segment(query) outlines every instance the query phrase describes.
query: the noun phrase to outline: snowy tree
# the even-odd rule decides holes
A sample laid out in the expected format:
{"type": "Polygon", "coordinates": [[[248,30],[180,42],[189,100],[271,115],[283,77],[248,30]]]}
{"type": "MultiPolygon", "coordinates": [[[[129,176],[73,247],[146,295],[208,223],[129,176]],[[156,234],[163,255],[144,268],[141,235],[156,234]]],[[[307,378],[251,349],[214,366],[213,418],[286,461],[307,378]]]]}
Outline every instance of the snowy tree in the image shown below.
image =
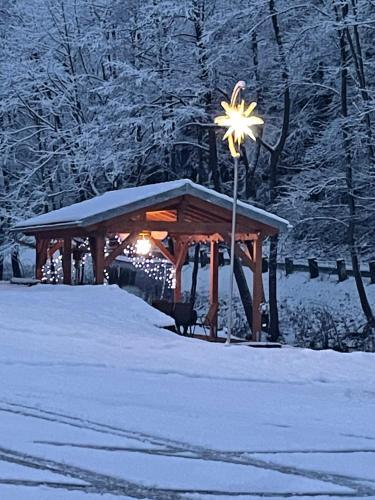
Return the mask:
{"type": "MultiPolygon", "coordinates": [[[[266,121],[258,143],[244,146],[240,163],[240,190],[242,198],[289,217],[295,229],[279,245],[271,241],[271,302],[276,303],[275,264],[278,255],[304,256],[307,252],[330,259],[347,255],[358,268],[361,259],[373,257],[372,242],[375,235],[373,186],[375,164],[374,113],[375,51],[373,45],[375,6],[372,0],[324,0],[293,3],[286,0],[225,1],[195,0],[99,0],[93,3],[88,0],[3,0],[0,9],[0,154],[0,252],[8,251],[16,241],[8,229],[20,219],[91,197],[106,190],[178,178],[186,177],[231,194],[234,170],[220,132],[212,122],[237,80],[247,81],[247,98],[258,101],[258,112],[266,121]]],[[[372,320],[360,284],[357,280],[366,318],[372,320]]],[[[274,314],[275,337],[277,333],[277,309],[271,308],[274,314]]]]}

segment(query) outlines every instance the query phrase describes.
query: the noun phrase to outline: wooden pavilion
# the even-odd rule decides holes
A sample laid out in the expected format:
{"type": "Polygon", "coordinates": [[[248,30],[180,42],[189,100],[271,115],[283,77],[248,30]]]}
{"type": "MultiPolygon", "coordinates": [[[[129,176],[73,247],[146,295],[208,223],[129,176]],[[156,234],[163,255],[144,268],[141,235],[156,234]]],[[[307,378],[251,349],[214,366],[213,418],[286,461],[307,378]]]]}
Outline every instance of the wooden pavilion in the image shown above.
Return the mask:
{"type": "MultiPolygon", "coordinates": [[[[58,249],[62,251],[64,284],[71,284],[72,258],[72,238],[89,238],[96,284],[104,284],[104,271],[125,248],[142,234],[146,233],[151,242],[165,258],[174,265],[176,273],[176,284],[174,292],[174,301],[179,303],[181,296],[181,272],[189,245],[199,242],[209,242],[211,248],[210,257],[210,307],[216,311],[214,321],[217,325],[218,291],[218,246],[220,242],[230,243],[232,199],[213,190],[200,186],[187,179],[113,191],[83,202],[74,204],[18,223],[12,230],[36,237],[36,279],[42,279],[42,269],[47,259],[48,252],[51,254],[58,249]],[[118,245],[109,254],[105,256],[105,239],[116,234],[126,235],[118,245]],[[151,237],[154,231],[166,233],[173,243],[173,250],[162,241],[151,237]]],[[[236,233],[236,254],[253,272],[252,323],[252,340],[258,340],[261,327],[261,316],[260,307],[263,297],[262,268],[262,243],[265,238],[286,230],[289,225],[286,220],[246,203],[238,202],[236,233]]]]}

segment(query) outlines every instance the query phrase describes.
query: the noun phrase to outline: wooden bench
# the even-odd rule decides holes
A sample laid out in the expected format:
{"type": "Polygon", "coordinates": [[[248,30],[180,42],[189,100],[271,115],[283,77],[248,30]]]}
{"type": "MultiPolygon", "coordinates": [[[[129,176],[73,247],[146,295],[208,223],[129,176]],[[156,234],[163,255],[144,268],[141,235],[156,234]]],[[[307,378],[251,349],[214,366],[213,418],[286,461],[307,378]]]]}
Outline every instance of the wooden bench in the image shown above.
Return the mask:
{"type": "Polygon", "coordinates": [[[22,278],[12,277],[10,281],[11,284],[14,284],[28,286],[32,286],[40,283],[40,280],[35,279],[31,278],[22,278]]]}

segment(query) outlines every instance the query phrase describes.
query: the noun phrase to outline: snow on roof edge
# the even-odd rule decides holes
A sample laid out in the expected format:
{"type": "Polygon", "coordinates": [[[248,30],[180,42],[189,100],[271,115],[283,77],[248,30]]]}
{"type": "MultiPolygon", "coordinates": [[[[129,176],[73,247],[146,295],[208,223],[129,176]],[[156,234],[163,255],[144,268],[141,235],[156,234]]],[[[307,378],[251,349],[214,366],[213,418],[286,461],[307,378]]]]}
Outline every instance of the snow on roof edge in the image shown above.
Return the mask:
{"type": "MultiPolygon", "coordinates": [[[[263,209],[242,201],[238,199],[237,206],[237,211],[242,215],[253,218],[259,222],[263,222],[266,224],[271,225],[270,220],[280,223],[276,226],[280,229],[291,229],[292,226],[289,221],[263,209]],[[258,218],[254,217],[254,213],[260,217],[258,218]]],[[[192,189],[188,189],[189,194],[197,194],[198,191],[206,194],[216,200],[221,199],[225,204],[225,208],[231,209],[233,203],[233,199],[227,195],[218,192],[214,190],[200,185],[188,180],[189,184],[192,189]]],[[[211,201],[206,198],[202,198],[206,201],[211,201]]]]}
{"type": "MultiPolygon", "coordinates": [[[[152,184],[144,186],[126,188],[119,190],[108,191],[83,202],[74,203],[65,207],[47,213],[32,217],[16,224],[11,231],[20,231],[27,228],[32,229],[36,227],[54,227],[58,225],[75,225],[75,227],[80,227],[107,220],[117,215],[126,214],[127,212],[139,209],[144,205],[144,200],[153,197],[157,202],[171,199],[169,195],[178,189],[182,191],[189,180],[178,180],[169,182],[152,184]],[[127,192],[128,195],[130,191],[141,190],[146,190],[154,186],[159,186],[166,185],[167,183],[171,188],[146,196],[137,198],[134,200],[126,203],[125,200],[121,200],[121,204],[112,205],[103,210],[98,210],[79,217],[73,216],[69,219],[62,221],[54,220],[51,216],[71,211],[72,207],[79,208],[86,207],[97,202],[108,200],[111,195],[116,198],[127,192]],[[50,219],[50,222],[43,222],[45,218],[50,219]],[[128,208],[128,210],[123,209],[128,208]]],[[[185,193],[179,192],[180,195],[185,193]]]]}
{"type": "MultiPolygon", "coordinates": [[[[116,216],[147,207],[147,204],[161,202],[185,194],[196,196],[206,201],[230,210],[233,202],[232,198],[214,190],[195,183],[188,178],[179,180],[153,184],[139,187],[125,188],[121,190],[110,191],[86,201],[73,204],[51,212],[30,218],[18,223],[11,229],[13,232],[18,231],[53,228],[67,226],[82,227],[109,219],[116,216]],[[57,217],[60,213],[64,219],[64,214],[74,213],[73,207],[79,210],[83,208],[83,213],[81,217],[71,215],[70,219],[61,220],[57,217]],[[102,209],[98,208],[100,201],[104,205],[102,209]]],[[[292,227],[288,221],[274,214],[245,202],[238,200],[238,213],[244,216],[277,228],[282,232],[292,227]]]]}

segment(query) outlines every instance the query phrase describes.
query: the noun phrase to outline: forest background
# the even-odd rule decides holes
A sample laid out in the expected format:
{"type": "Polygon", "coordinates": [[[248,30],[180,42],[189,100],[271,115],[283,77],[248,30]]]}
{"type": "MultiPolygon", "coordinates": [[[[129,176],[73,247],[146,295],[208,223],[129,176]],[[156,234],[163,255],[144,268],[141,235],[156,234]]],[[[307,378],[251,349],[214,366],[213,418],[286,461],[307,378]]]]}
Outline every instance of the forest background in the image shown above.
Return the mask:
{"type": "MultiPolygon", "coordinates": [[[[258,131],[259,141],[245,145],[240,162],[240,197],[289,219],[294,229],[280,242],[270,241],[270,295],[275,263],[280,255],[351,259],[353,270],[374,257],[375,109],[375,0],[231,0],[31,0],[2,0],[0,7],[0,252],[6,255],[21,237],[8,232],[18,220],[89,198],[108,190],[186,177],[230,195],[234,170],[221,131],[212,125],[214,117],[221,113],[220,100],[227,100],[237,79],[247,81],[246,99],[258,102],[257,114],[265,119],[265,127],[258,131]]],[[[364,315],[370,324],[374,319],[359,275],[355,277],[364,315]]]]}

